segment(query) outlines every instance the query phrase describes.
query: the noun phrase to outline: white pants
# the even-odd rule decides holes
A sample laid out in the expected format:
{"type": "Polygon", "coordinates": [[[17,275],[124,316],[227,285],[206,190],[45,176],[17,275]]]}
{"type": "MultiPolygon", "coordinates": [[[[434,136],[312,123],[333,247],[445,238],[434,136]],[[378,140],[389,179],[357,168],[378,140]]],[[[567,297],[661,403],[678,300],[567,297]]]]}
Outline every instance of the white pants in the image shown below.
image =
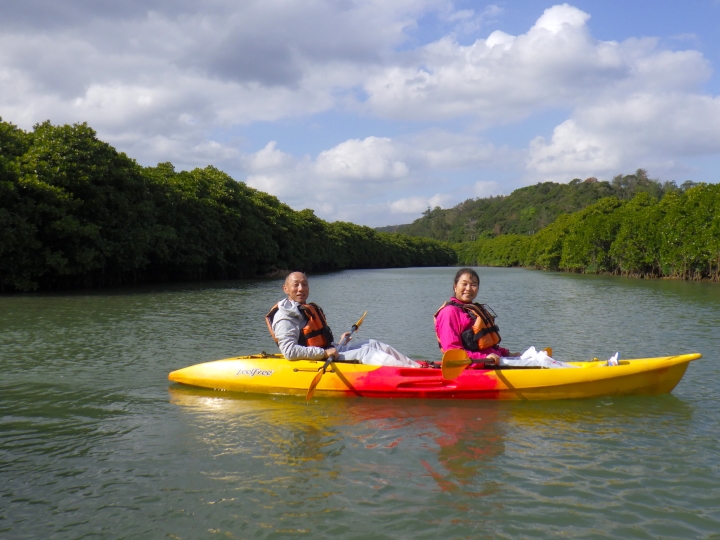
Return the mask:
{"type": "Polygon", "coordinates": [[[357,360],[364,364],[370,365],[404,367],[420,367],[420,365],[398,351],[391,346],[373,339],[368,340],[353,340],[344,345],[337,347],[340,360],[357,360]]]}

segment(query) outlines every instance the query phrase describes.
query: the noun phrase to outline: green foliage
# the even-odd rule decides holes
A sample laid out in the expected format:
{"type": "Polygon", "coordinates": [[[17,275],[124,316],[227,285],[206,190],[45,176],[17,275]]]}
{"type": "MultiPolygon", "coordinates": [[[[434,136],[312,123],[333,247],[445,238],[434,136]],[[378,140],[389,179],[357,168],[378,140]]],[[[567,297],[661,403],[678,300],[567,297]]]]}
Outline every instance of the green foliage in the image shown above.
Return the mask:
{"type": "Polygon", "coordinates": [[[470,265],[497,266],[508,267],[520,266],[524,264],[525,255],[532,242],[532,237],[525,235],[502,235],[494,238],[482,238],[474,243],[460,243],[454,245],[458,255],[458,259],[461,264],[470,265]]]}
{"type": "Polygon", "coordinates": [[[559,265],[560,269],[570,271],[581,271],[590,273],[611,271],[612,263],[609,257],[610,248],[620,225],[619,219],[615,212],[621,205],[618,199],[608,197],[601,200],[578,213],[574,226],[569,229],[563,241],[562,253],[559,265]]]}
{"type": "Polygon", "coordinates": [[[720,186],[714,185],[697,184],[681,194],[674,194],[663,199],[660,204],[663,219],[659,222],[660,230],[660,259],[664,275],[685,279],[701,279],[705,277],[718,280],[718,262],[720,258],[720,218],[717,213],[720,209],[720,186]]]}
{"type": "Polygon", "coordinates": [[[648,178],[646,170],[638,169],[634,174],[617,176],[610,182],[589,178],[584,181],[576,179],[567,184],[548,182],[515,190],[511,195],[476,199],[469,199],[453,208],[445,210],[438,208],[424,212],[422,217],[410,224],[386,227],[377,230],[389,231],[453,242],[473,241],[479,238],[511,234],[527,235],[536,233],[556,220],[560,215],[579,211],[609,196],[623,200],[631,199],[638,193],[646,193],[659,200],[664,194],[678,189],[673,182],[662,183],[648,178]]]}
{"type": "Polygon", "coordinates": [[[47,122],[36,126],[28,138],[30,143],[25,152],[14,159],[17,176],[14,183],[18,196],[11,207],[26,225],[26,237],[8,253],[7,262],[16,264],[12,269],[3,268],[2,282],[20,289],[35,288],[41,281],[46,286],[80,284],[99,280],[110,283],[122,281],[123,274],[139,270],[147,263],[147,253],[152,242],[155,224],[153,204],[141,169],[136,163],[95,137],[95,132],[85,124],[55,127],[47,122]]]}
{"type": "MultiPolygon", "coordinates": [[[[658,224],[661,219],[661,212],[657,200],[647,193],[640,193],[622,207],[618,214],[620,225],[610,250],[609,256],[617,263],[617,268],[621,274],[642,277],[656,277],[662,275],[660,260],[660,241],[658,224]]],[[[667,195],[669,199],[675,195],[667,195]]]]}
{"type": "Polygon", "coordinates": [[[14,275],[14,280],[26,289],[33,284],[29,274],[28,254],[25,248],[36,249],[35,228],[28,218],[30,214],[27,201],[23,200],[19,187],[19,175],[16,160],[26,152],[29,145],[29,139],[26,133],[9,123],[5,122],[0,117],[0,275],[14,275]],[[22,252],[20,257],[11,255],[22,252]]]}
{"type": "Polygon", "coordinates": [[[530,244],[523,262],[524,266],[532,266],[546,270],[559,270],[565,239],[569,232],[573,230],[579,218],[579,215],[561,214],[557,220],[534,235],[531,240],[530,244]]]}
{"type": "Polygon", "coordinates": [[[146,168],[96,138],[95,132],[85,124],[54,126],[45,121],[28,134],[0,119],[0,290],[28,290],[186,279],[232,278],[257,275],[280,269],[324,270],[401,266],[448,265],[456,262],[455,252],[447,245],[429,239],[382,233],[349,223],[326,223],[309,210],[296,212],[272,196],[253,189],[213,167],[177,172],[169,162],[146,168]]]}
{"type": "Polygon", "coordinates": [[[560,215],[556,221],[532,236],[504,235],[454,245],[459,261],[465,264],[474,263],[493,266],[525,266],[543,269],[590,273],[605,273],[644,277],[671,277],[684,279],[720,281],[720,185],[685,183],[681,189],[668,190],[659,202],[650,190],[638,191],[632,199],[605,198],[579,212],[560,215]]]}

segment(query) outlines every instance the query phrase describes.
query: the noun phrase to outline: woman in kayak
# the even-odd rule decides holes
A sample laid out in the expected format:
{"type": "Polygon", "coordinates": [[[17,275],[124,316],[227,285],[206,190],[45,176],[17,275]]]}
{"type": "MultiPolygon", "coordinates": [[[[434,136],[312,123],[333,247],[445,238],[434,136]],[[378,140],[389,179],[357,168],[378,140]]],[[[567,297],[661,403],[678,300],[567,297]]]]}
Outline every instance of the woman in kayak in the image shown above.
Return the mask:
{"type": "Polygon", "coordinates": [[[493,312],[480,304],[473,303],[478,294],[479,286],[479,275],[471,268],[461,268],[456,274],[453,287],[453,297],[441,307],[435,315],[435,323],[436,333],[440,347],[443,352],[452,349],[465,349],[470,360],[499,364],[501,357],[511,357],[520,356],[520,353],[512,353],[507,349],[499,346],[500,340],[499,330],[494,320],[495,316],[493,312]]]}
{"type": "Polygon", "coordinates": [[[496,317],[493,311],[486,306],[474,302],[479,290],[479,275],[471,268],[462,268],[456,274],[453,287],[453,297],[441,307],[435,315],[436,333],[441,350],[445,352],[451,349],[464,349],[469,359],[481,364],[488,363],[506,366],[526,366],[552,368],[573,368],[577,367],[551,358],[545,351],[536,351],[533,346],[524,353],[512,353],[508,349],[498,346],[501,340],[498,327],[495,322],[496,317]]]}

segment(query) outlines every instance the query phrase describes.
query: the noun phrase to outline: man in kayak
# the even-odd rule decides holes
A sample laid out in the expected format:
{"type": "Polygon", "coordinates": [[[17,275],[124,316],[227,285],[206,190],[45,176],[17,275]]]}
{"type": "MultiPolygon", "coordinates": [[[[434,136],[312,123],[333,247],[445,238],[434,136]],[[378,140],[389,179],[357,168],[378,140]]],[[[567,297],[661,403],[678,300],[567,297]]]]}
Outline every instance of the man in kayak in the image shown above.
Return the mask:
{"type": "Polygon", "coordinates": [[[475,363],[474,367],[479,368],[488,363],[504,366],[531,366],[551,368],[573,368],[578,367],[555,360],[543,351],[536,351],[533,346],[524,353],[514,353],[498,345],[501,340],[498,327],[495,321],[496,316],[487,306],[474,302],[479,290],[479,275],[471,268],[461,268],[456,274],[453,286],[453,296],[435,313],[435,325],[438,342],[443,352],[453,349],[464,349],[469,359],[475,363]]]}
{"type": "Polygon", "coordinates": [[[332,333],[325,319],[322,309],[314,303],[307,303],[309,292],[309,285],[306,275],[301,272],[293,272],[287,276],[283,288],[288,297],[280,301],[272,308],[266,317],[266,321],[271,334],[285,357],[290,360],[299,359],[325,360],[331,357],[341,361],[358,361],[364,364],[403,367],[420,367],[420,365],[390,346],[376,340],[350,340],[349,332],[343,335],[339,345],[334,342],[332,333]]]}

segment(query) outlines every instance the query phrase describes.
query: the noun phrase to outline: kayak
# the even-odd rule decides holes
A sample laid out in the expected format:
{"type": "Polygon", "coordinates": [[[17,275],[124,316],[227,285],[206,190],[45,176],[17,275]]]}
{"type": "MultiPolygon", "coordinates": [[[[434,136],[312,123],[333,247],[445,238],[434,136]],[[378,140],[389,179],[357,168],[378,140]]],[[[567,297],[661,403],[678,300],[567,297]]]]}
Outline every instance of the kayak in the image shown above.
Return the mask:
{"type": "MultiPolygon", "coordinates": [[[[505,368],[501,367],[465,370],[454,380],[443,379],[442,369],[430,367],[416,368],[386,367],[340,362],[332,362],[315,390],[314,395],[318,397],[426,398],[431,399],[543,400],[628,395],[649,395],[670,393],[682,378],[690,362],[701,357],[699,353],[672,356],[625,360],[614,366],[608,366],[606,361],[569,362],[581,369],[505,368]]],[[[228,391],[268,394],[301,395],[305,396],[311,383],[323,366],[324,361],[302,360],[287,360],[281,355],[260,354],[230,358],[195,365],[171,372],[168,377],[170,381],[185,385],[228,391]]]]}

